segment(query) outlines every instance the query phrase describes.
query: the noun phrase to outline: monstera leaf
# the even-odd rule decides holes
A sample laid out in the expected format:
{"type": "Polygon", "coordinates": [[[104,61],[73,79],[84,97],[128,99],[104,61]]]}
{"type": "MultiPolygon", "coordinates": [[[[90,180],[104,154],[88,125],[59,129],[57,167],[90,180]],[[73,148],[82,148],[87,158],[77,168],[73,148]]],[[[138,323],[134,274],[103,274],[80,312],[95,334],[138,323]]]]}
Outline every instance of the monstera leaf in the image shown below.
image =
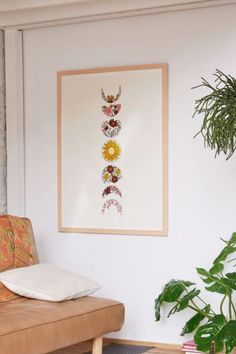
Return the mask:
{"type": "Polygon", "coordinates": [[[179,301],[176,308],[176,304],[170,312],[169,315],[181,310],[181,306],[183,310],[187,305],[191,298],[195,297],[200,292],[196,291],[193,294],[192,291],[190,296],[189,294],[189,299],[186,294],[186,296],[182,298],[183,302],[181,303],[181,298],[180,300],[181,295],[185,292],[187,288],[195,284],[193,283],[188,281],[180,280],[176,280],[172,279],[165,285],[162,292],[155,301],[155,317],[157,321],[159,321],[161,317],[160,313],[160,309],[163,302],[167,302],[170,303],[179,301]]]}
{"type": "Polygon", "coordinates": [[[190,291],[186,294],[180,298],[178,300],[176,305],[172,308],[167,316],[168,317],[176,312],[179,312],[183,310],[188,307],[190,301],[194,298],[200,294],[200,290],[199,290],[195,288],[194,289],[190,291]]]}
{"type": "Polygon", "coordinates": [[[234,232],[229,240],[230,241],[226,241],[227,245],[224,247],[220,253],[213,262],[214,266],[215,265],[220,262],[225,261],[227,257],[236,251],[236,232],[234,232]]]}
{"type": "Polygon", "coordinates": [[[236,232],[234,232],[231,236],[231,237],[227,243],[230,245],[236,245],[236,232]]]}
{"type": "Polygon", "coordinates": [[[216,262],[218,263],[215,263],[209,271],[210,274],[213,275],[217,274],[223,271],[224,267],[224,265],[220,262],[216,262]]]}
{"type": "Polygon", "coordinates": [[[209,353],[213,344],[214,346],[215,352],[219,352],[225,350],[227,354],[231,352],[236,345],[236,321],[234,320],[227,321],[223,315],[219,314],[210,319],[205,325],[203,325],[198,328],[194,337],[194,340],[197,345],[197,349],[204,352],[209,353]]]}
{"type": "Polygon", "coordinates": [[[194,285],[194,283],[188,281],[180,280],[176,280],[172,279],[171,281],[166,284],[164,288],[162,293],[163,295],[163,301],[168,302],[175,302],[186,289],[188,287],[194,285]]]}
{"type": "Polygon", "coordinates": [[[158,296],[159,297],[155,299],[155,317],[156,321],[159,321],[161,317],[160,310],[162,302],[163,302],[162,297],[162,293],[158,296]]]}
{"type": "Polygon", "coordinates": [[[200,324],[206,317],[210,311],[210,305],[208,305],[201,311],[203,312],[195,314],[190,320],[189,319],[183,328],[181,333],[181,337],[182,336],[188,333],[191,333],[198,328],[200,324]]]}
{"type": "Polygon", "coordinates": [[[197,271],[199,275],[203,276],[203,278],[200,278],[206,283],[211,284],[211,286],[205,288],[209,291],[216,292],[217,292],[221,294],[227,294],[231,293],[232,289],[231,289],[234,282],[224,277],[219,277],[215,275],[213,275],[209,272],[203,268],[197,268],[197,271]]]}

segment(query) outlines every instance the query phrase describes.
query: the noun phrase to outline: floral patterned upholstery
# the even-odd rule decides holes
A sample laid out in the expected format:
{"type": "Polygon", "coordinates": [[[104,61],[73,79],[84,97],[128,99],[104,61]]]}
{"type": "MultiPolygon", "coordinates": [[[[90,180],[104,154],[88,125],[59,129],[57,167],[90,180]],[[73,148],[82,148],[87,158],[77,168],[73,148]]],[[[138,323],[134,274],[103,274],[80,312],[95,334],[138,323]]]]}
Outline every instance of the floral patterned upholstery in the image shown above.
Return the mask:
{"type": "MultiPolygon", "coordinates": [[[[32,241],[32,233],[31,224],[29,220],[24,218],[20,218],[15,216],[5,215],[0,216],[0,272],[14,268],[22,267],[34,264],[37,260],[34,254],[34,244],[32,241]]],[[[13,299],[19,297],[19,296],[13,293],[5,287],[0,282],[0,302],[4,301],[8,301],[13,299]]]]}

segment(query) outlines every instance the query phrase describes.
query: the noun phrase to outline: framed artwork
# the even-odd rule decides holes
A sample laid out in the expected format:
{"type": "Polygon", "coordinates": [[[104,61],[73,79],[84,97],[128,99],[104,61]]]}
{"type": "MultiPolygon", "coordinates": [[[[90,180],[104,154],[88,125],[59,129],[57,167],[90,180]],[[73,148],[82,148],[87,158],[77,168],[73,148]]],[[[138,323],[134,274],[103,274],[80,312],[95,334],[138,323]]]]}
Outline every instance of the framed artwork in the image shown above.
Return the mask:
{"type": "Polygon", "coordinates": [[[168,155],[167,151],[168,127],[167,113],[168,105],[168,64],[148,64],[148,65],[102,68],[71,71],[61,71],[57,73],[58,105],[58,227],[60,232],[120,234],[127,235],[167,235],[168,223],[168,155]]]}

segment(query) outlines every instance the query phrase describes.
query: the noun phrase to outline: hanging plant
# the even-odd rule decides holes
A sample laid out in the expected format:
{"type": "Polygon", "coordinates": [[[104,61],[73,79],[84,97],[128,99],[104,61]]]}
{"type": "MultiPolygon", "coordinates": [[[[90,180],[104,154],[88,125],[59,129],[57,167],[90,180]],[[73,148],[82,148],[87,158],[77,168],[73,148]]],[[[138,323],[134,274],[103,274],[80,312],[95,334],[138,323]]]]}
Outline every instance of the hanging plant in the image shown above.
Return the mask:
{"type": "Polygon", "coordinates": [[[215,86],[211,85],[206,79],[202,78],[202,82],[203,83],[193,88],[205,87],[211,90],[209,94],[197,100],[193,117],[199,114],[203,114],[203,122],[200,131],[195,136],[195,137],[199,134],[203,135],[205,145],[216,151],[215,156],[219,155],[222,151],[226,156],[227,160],[233,155],[236,149],[236,79],[230,75],[225,74],[219,70],[216,70],[216,73],[212,74],[216,77],[215,86]]]}

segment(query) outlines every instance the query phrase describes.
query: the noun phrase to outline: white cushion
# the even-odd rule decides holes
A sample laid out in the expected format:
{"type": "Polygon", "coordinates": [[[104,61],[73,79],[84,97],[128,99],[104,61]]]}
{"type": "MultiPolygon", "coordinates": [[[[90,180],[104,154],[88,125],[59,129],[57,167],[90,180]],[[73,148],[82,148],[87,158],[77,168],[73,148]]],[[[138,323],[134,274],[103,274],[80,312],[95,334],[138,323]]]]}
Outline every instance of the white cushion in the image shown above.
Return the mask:
{"type": "Polygon", "coordinates": [[[89,295],[93,293],[101,287],[98,284],[80,275],[69,272],[70,271],[63,270],[53,265],[47,264],[38,264],[26,267],[14,269],[0,273],[0,281],[9,289],[13,292],[19,295],[32,298],[56,302],[73,299],[89,295]]]}

